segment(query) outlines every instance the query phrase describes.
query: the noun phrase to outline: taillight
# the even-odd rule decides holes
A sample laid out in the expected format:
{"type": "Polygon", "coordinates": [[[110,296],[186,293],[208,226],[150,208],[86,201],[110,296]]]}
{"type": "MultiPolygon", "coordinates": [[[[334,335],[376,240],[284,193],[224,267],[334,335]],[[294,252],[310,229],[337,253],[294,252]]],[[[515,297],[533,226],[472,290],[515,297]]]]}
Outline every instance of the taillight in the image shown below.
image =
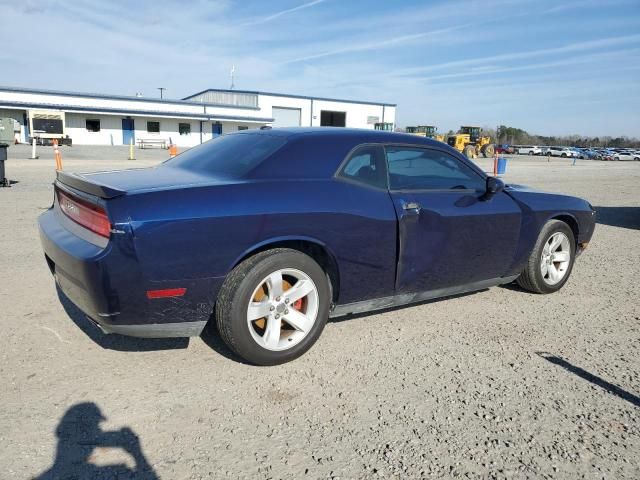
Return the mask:
{"type": "Polygon", "coordinates": [[[110,234],[111,226],[105,210],[101,206],[92,204],[83,200],[71,196],[57,189],[58,203],[63,213],[72,220],[99,235],[104,237],[109,238],[110,234]]]}

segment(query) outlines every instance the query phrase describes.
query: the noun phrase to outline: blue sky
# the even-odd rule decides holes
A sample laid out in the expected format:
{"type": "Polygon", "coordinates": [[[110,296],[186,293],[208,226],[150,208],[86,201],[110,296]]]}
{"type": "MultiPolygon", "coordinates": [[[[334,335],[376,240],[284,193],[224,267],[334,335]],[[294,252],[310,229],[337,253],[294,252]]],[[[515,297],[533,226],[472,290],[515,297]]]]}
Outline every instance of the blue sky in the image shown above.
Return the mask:
{"type": "Polygon", "coordinates": [[[139,91],[149,98],[159,95],[155,87],[166,87],[165,97],[180,98],[209,87],[228,88],[230,67],[236,65],[236,88],[398,103],[397,123],[401,126],[417,124],[436,124],[442,132],[468,123],[494,127],[501,123],[541,134],[627,135],[640,137],[640,0],[567,0],[563,2],[542,0],[428,1],[300,0],[270,1],[189,1],[0,0],[0,73],[1,85],[132,95],[139,91]]]}

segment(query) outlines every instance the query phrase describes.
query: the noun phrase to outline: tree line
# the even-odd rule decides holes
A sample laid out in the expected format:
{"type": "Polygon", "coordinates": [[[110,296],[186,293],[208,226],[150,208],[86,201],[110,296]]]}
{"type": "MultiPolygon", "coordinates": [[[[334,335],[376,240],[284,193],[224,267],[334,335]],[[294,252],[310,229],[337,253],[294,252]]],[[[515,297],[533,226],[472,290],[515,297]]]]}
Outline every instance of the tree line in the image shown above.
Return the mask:
{"type": "MultiPolygon", "coordinates": [[[[617,137],[607,136],[600,136],[592,137],[576,135],[556,136],[547,136],[531,134],[523,129],[501,125],[496,128],[487,127],[487,126],[481,128],[481,135],[490,137],[495,144],[521,145],[560,146],[585,147],[634,148],[640,148],[640,139],[633,137],[621,136],[617,137]]],[[[458,133],[450,129],[444,136],[447,137],[458,133]]],[[[405,128],[396,128],[395,131],[404,132],[405,128]]]]}
{"type": "Polygon", "coordinates": [[[531,134],[521,129],[502,125],[494,129],[487,127],[483,127],[483,135],[489,135],[498,144],[523,145],[554,145],[584,147],[639,148],[640,146],[640,139],[633,137],[621,136],[617,137],[607,136],[600,136],[592,137],[576,135],[558,136],[547,136],[531,134]]]}

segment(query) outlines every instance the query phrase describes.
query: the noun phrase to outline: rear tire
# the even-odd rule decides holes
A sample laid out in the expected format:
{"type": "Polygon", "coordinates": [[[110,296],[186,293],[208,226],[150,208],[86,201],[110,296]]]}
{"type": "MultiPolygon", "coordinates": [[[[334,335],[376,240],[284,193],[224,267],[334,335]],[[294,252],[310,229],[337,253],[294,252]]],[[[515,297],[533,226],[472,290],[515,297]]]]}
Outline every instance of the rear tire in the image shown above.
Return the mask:
{"type": "Polygon", "coordinates": [[[328,319],[330,300],[330,289],[325,271],[310,257],[296,250],[278,248],[259,253],[240,263],[225,279],[216,303],[215,317],[219,333],[227,346],[245,360],[256,365],[276,365],[290,361],[304,354],[318,339],[328,319]]]}
{"type": "Polygon", "coordinates": [[[494,145],[490,144],[487,144],[483,150],[483,154],[485,158],[488,158],[493,157],[495,153],[495,149],[494,145]]]}
{"type": "Polygon", "coordinates": [[[524,289],[535,293],[544,294],[554,293],[563,287],[569,278],[574,264],[576,247],[575,238],[572,230],[566,223],[559,220],[551,220],[544,226],[532,251],[524,270],[516,281],[524,289]],[[558,241],[558,245],[553,244],[558,241]]]}

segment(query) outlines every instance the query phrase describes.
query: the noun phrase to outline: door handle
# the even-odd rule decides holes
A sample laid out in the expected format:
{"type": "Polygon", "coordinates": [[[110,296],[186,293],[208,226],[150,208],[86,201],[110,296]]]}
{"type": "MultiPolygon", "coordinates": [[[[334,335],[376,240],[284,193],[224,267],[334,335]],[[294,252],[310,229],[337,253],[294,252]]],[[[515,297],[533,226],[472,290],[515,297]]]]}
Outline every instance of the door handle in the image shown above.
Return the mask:
{"type": "Polygon", "coordinates": [[[403,210],[418,214],[421,210],[421,206],[419,203],[415,202],[407,202],[403,203],[403,210]]]}

